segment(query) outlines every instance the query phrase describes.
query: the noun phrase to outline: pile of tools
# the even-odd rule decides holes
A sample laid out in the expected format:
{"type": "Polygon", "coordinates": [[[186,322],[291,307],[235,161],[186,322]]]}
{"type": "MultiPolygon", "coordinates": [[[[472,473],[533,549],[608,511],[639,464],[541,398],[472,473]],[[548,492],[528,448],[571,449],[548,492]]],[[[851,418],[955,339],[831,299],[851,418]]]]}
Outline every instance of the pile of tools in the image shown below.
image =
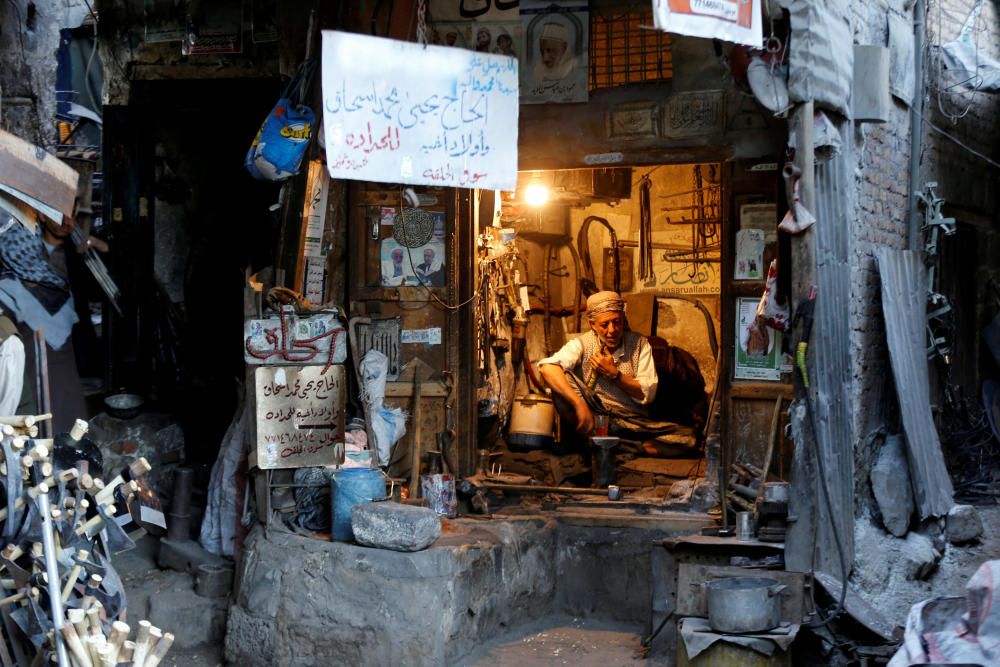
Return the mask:
{"type": "Polygon", "coordinates": [[[736,511],[753,512],[756,536],[759,541],[780,543],[784,542],[787,530],[789,491],[788,484],[784,482],[763,482],[766,473],[761,469],[747,463],[732,463],[730,469],[727,498],[731,507],[736,511]]]}
{"type": "Polygon", "coordinates": [[[141,479],[151,468],[141,457],[107,483],[89,474],[87,460],[75,461],[75,467],[61,469],[53,440],[36,438],[39,423],[51,415],[0,417],[2,457],[0,461],[0,538],[5,546],[0,552],[0,584],[6,597],[0,598],[0,628],[4,633],[0,646],[0,666],[57,664],[61,667],[101,667],[128,662],[139,667],[155,667],[170,648],[174,637],[140,620],[134,642],[129,642],[124,586],[111,564],[111,556],[136,546],[122,526],[130,522],[130,501],[137,505],[141,479]]]}

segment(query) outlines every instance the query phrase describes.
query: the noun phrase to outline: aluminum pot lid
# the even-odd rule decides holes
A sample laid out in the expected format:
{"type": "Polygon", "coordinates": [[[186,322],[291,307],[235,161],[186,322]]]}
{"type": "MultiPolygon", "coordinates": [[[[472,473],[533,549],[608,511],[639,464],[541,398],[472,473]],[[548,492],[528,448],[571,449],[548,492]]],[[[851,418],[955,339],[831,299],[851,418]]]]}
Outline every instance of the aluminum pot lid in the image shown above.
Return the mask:
{"type": "Polygon", "coordinates": [[[754,56],[747,70],[747,78],[751,89],[759,103],[766,108],[776,114],[783,112],[789,108],[789,96],[786,84],[778,71],[772,69],[771,65],[765,62],[760,57],[754,56]]]}

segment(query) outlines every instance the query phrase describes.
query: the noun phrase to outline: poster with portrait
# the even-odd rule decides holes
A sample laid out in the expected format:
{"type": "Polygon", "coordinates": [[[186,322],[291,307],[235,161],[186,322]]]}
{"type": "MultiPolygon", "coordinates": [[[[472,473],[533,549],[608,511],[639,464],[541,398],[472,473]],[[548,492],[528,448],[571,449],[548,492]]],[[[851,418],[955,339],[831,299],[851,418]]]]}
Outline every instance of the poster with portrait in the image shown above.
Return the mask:
{"type": "Polygon", "coordinates": [[[430,40],[432,44],[459,48],[497,55],[504,55],[519,59],[522,47],[522,28],[520,22],[447,22],[439,21],[430,25],[430,40]]]}
{"type": "Polygon", "coordinates": [[[588,95],[589,10],[587,2],[572,2],[556,5],[547,0],[521,0],[520,11],[523,35],[523,49],[520,63],[521,103],[568,103],[587,102],[588,95]]]}
{"type": "Polygon", "coordinates": [[[412,248],[406,247],[390,236],[382,240],[380,250],[381,274],[381,286],[386,287],[411,286],[423,285],[430,287],[443,287],[446,283],[446,265],[445,216],[444,212],[430,211],[436,220],[431,240],[424,245],[412,248]]]}
{"type": "Polygon", "coordinates": [[[741,379],[780,381],[782,369],[781,333],[758,321],[756,315],[759,299],[751,298],[737,298],[736,337],[737,343],[734,370],[734,378],[741,379]]]}

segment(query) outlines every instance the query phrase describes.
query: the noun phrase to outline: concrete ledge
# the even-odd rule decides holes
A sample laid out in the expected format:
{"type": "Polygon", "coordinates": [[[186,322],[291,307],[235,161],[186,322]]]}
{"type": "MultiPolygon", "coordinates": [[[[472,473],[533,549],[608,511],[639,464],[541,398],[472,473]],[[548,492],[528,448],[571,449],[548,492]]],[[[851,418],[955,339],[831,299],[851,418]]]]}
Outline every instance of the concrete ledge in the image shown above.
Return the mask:
{"type": "Polygon", "coordinates": [[[639,527],[604,527],[568,525],[549,517],[445,521],[441,538],[430,549],[409,553],[368,548],[346,543],[321,541],[277,530],[254,527],[245,544],[236,599],[229,613],[225,658],[233,664],[291,666],[343,664],[360,665],[446,665],[456,663],[482,643],[512,628],[557,612],[645,623],[650,613],[650,550],[659,539],[709,522],[705,517],[684,514],[672,531],[641,522],[639,527]]]}

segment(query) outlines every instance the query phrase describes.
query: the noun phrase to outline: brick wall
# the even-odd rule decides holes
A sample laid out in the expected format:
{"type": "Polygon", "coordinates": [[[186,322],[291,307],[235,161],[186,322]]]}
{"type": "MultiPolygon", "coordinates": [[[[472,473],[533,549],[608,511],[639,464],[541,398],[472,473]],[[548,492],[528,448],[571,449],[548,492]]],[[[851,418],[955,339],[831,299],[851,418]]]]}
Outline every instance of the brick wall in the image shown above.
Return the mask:
{"type": "MultiPolygon", "coordinates": [[[[873,251],[880,246],[903,248],[907,246],[910,142],[910,117],[907,105],[895,99],[889,123],[856,125],[853,133],[857,190],[855,215],[851,219],[851,279],[852,301],[850,309],[852,380],[852,406],[857,498],[858,506],[867,498],[867,481],[881,429],[900,430],[881,309],[880,284],[873,251]]],[[[996,159],[1000,157],[1000,127],[997,96],[964,91],[943,92],[947,84],[930,49],[925,59],[925,117],[966,143],[996,159]],[[946,109],[967,110],[964,116],[954,124],[938,110],[938,90],[946,109]]],[[[921,182],[938,180],[940,194],[956,205],[988,217],[996,213],[996,188],[989,185],[996,182],[998,171],[923,124],[921,182]]],[[[913,13],[902,1],[853,1],[852,16],[856,44],[887,45],[887,14],[891,12],[910,21],[913,13]]],[[[949,1],[931,0],[927,8],[927,45],[955,38],[976,0],[949,1]]],[[[996,58],[1000,55],[1000,23],[995,2],[985,2],[977,33],[982,52],[996,58]]],[[[967,293],[965,299],[981,296],[967,293]]]]}

